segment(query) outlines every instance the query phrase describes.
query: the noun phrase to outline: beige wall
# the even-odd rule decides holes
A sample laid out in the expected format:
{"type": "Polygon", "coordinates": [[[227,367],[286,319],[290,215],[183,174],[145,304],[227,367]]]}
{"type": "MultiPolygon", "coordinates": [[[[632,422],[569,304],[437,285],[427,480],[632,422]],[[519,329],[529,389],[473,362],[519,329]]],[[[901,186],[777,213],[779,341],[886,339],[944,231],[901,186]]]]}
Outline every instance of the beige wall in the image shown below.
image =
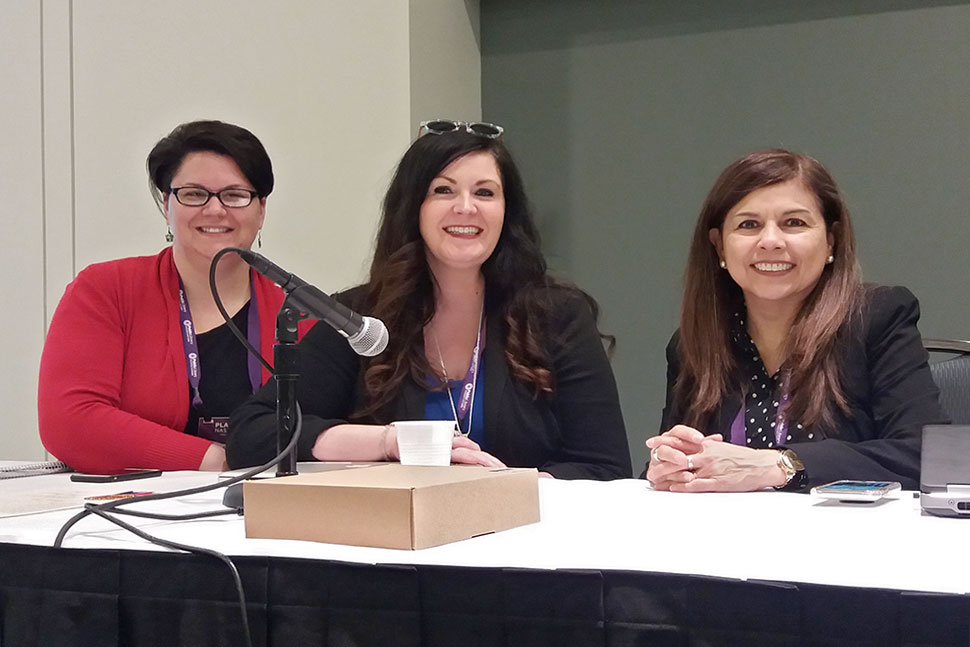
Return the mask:
{"type": "Polygon", "coordinates": [[[410,0],[411,40],[410,45],[412,126],[415,134],[421,120],[444,118],[472,121],[481,119],[481,76],[480,19],[479,0],[410,0]]]}
{"type": "Polygon", "coordinates": [[[35,396],[37,380],[37,361],[42,347],[44,330],[44,251],[42,127],[41,120],[42,95],[41,90],[40,3],[35,0],[6,0],[0,4],[0,84],[3,94],[0,124],[0,230],[3,235],[3,252],[0,256],[2,275],[0,282],[0,353],[3,369],[0,373],[4,429],[0,431],[2,455],[17,458],[42,458],[43,454],[37,437],[35,396]]]}
{"type": "Polygon", "coordinates": [[[6,252],[0,263],[5,279],[0,297],[6,314],[0,327],[0,352],[4,357],[2,396],[6,414],[0,458],[31,460],[45,458],[36,430],[36,376],[45,327],[67,283],[87,264],[124,256],[156,253],[164,244],[164,224],[149,196],[144,160],[154,142],[182,121],[214,117],[248,127],[263,141],[273,161],[278,183],[268,202],[262,253],[328,291],[350,286],[365,277],[381,198],[394,166],[414,135],[412,110],[440,109],[460,117],[480,115],[480,61],[477,34],[478,0],[342,0],[266,3],[256,0],[170,0],[162,10],[143,0],[6,0],[0,4],[0,85],[6,94],[0,128],[0,189],[6,252]],[[442,77],[426,76],[431,69],[448,70],[442,77]],[[448,38],[430,37],[447,31],[448,38]]]}

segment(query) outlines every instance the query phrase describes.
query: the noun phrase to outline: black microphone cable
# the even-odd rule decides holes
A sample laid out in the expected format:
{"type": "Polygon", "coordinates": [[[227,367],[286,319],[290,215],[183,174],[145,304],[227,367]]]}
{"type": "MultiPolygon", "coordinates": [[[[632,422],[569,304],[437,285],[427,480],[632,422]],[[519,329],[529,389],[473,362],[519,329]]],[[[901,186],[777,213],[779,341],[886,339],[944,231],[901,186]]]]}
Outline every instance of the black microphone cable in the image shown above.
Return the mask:
{"type": "Polygon", "coordinates": [[[141,495],[99,504],[86,503],[83,510],[67,521],[60,529],[53,545],[54,548],[61,548],[67,532],[79,521],[89,515],[96,515],[124,529],[149,542],[167,548],[216,558],[226,564],[230,569],[237,595],[245,646],[252,647],[252,643],[244,588],[237,567],[230,557],[216,550],[176,542],[160,538],[118,519],[115,515],[127,515],[155,520],[182,521],[241,513],[236,509],[216,510],[180,515],[163,514],[120,508],[135,503],[168,499],[206,492],[229,486],[252,477],[266,470],[271,469],[294,449],[302,430],[302,412],[297,402],[295,430],[291,441],[281,453],[268,462],[231,478],[207,485],[169,492],[141,495]]]}
{"type": "Polygon", "coordinates": [[[257,358],[265,369],[275,376],[275,371],[268,361],[262,357],[260,351],[253,346],[233,321],[231,317],[226,310],[218,295],[218,291],[216,283],[216,267],[220,260],[225,254],[233,252],[238,252],[238,248],[228,247],[220,250],[215,254],[210,264],[209,279],[209,286],[218,310],[223,317],[229,329],[238,340],[246,347],[249,352],[257,358]]]}
{"type": "MultiPolygon", "coordinates": [[[[246,605],[245,593],[238,570],[231,558],[224,554],[211,549],[184,544],[160,538],[118,519],[115,515],[125,515],[148,519],[168,521],[183,521],[242,513],[235,509],[215,510],[185,514],[166,514],[124,509],[123,506],[151,501],[170,499],[202,493],[230,486],[253,477],[274,467],[295,449],[302,430],[302,411],[297,401],[295,428],[289,443],[279,454],[265,464],[250,469],[236,476],[206,485],[168,492],[142,495],[100,503],[86,503],[83,509],[62,525],[53,544],[53,548],[61,548],[68,532],[77,522],[90,515],[98,516],[124,529],[149,542],[166,548],[213,557],[220,560],[230,568],[239,603],[245,645],[253,647],[246,605]]],[[[230,330],[270,373],[275,375],[274,369],[248,340],[233,322],[220,299],[215,279],[216,264],[227,253],[237,251],[233,248],[226,248],[216,253],[210,265],[209,282],[214,301],[230,330]]]]}

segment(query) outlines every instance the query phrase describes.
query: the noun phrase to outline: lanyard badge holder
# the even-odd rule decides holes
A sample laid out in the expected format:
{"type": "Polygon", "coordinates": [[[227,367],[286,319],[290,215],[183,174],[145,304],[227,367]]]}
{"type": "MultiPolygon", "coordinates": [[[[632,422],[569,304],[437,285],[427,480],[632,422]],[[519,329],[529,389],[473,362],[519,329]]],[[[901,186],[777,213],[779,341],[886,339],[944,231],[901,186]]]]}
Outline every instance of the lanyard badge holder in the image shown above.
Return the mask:
{"type": "MultiPolygon", "coordinates": [[[[179,290],[180,329],[182,336],[188,380],[192,394],[192,406],[197,412],[203,409],[203,403],[200,392],[201,378],[201,364],[197,337],[192,316],[181,277],[178,278],[179,290]]],[[[197,433],[200,437],[224,445],[228,432],[229,417],[198,417],[197,433]]],[[[251,347],[259,349],[260,344],[260,325],[256,291],[250,281],[250,299],[247,318],[247,332],[246,337],[251,347]]],[[[260,360],[250,352],[247,356],[247,367],[252,393],[257,393],[261,384],[260,360]]]]}

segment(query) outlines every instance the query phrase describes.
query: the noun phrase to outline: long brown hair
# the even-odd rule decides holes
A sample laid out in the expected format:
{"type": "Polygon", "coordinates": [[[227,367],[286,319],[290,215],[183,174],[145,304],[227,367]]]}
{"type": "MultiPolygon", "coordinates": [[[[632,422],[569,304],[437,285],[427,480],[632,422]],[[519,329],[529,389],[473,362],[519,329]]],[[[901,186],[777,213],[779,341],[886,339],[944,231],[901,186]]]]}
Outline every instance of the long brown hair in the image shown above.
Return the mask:
{"type": "Polygon", "coordinates": [[[485,315],[501,317],[506,358],[511,376],[531,386],[536,397],[553,392],[556,386],[550,358],[540,341],[544,326],[542,319],[552,311],[555,291],[584,298],[595,318],[598,309],[594,300],[577,288],[561,283],[547,275],[547,264],[540,250],[539,235],[532,218],[520,174],[502,140],[486,138],[461,130],[445,134],[426,134],[415,141],[400,161],[383,202],[383,210],[365,295],[368,312],[385,322],[392,334],[386,351],[374,358],[362,360],[365,402],[356,417],[376,416],[389,406],[408,378],[424,386],[427,375],[434,373],[423,350],[423,329],[435,313],[434,284],[419,227],[419,211],[432,181],[448,164],[470,153],[487,152],[495,158],[502,181],[505,204],[504,223],[497,246],[481,268],[485,279],[485,315]]]}
{"type": "Polygon", "coordinates": [[[726,214],[748,194],[763,187],[793,180],[801,181],[818,199],[827,232],[833,236],[833,262],[826,265],[819,280],[798,311],[788,336],[784,364],[789,372],[790,398],[786,415],[804,426],[833,423],[834,407],[844,411],[849,408],[840,381],[836,344],[839,331],[860,309],[862,292],[854,236],[847,206],[832,176],[817,160],[808,156],[775,149],[751,153],[728,166],[720,175],[705,200],[696,224],[685,274],[679,345],[681,369],[674,393],[687,424],[697,427],[707,423],[727,392],[745,383],[738,375],[730,338],[731,316],[744,306],[743,292],[730,275],[719,267],[719,257],[709,237],[710,229],[722,228],[726,214]]]}

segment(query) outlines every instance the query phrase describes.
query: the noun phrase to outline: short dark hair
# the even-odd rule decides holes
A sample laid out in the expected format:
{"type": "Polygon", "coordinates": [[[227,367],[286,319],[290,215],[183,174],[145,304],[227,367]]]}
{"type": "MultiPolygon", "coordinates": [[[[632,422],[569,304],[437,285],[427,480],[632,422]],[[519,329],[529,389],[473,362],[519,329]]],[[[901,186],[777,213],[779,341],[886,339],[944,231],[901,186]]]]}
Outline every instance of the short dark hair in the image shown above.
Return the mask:
{"type": "Polygon", "coordinates": [[[274,179],[270,158],[259,139],[248,130],[239,126],[215,120],[201,120],[181,124],[156,143],[147,158],[147,167],[152,195],[158,204],[163,203],[163,196],[171,190],[171,181],[186,156],[194,152],[212,152],[230,157],[237,164],[260,198],[268,196],[273,191],[274,179]]]}

